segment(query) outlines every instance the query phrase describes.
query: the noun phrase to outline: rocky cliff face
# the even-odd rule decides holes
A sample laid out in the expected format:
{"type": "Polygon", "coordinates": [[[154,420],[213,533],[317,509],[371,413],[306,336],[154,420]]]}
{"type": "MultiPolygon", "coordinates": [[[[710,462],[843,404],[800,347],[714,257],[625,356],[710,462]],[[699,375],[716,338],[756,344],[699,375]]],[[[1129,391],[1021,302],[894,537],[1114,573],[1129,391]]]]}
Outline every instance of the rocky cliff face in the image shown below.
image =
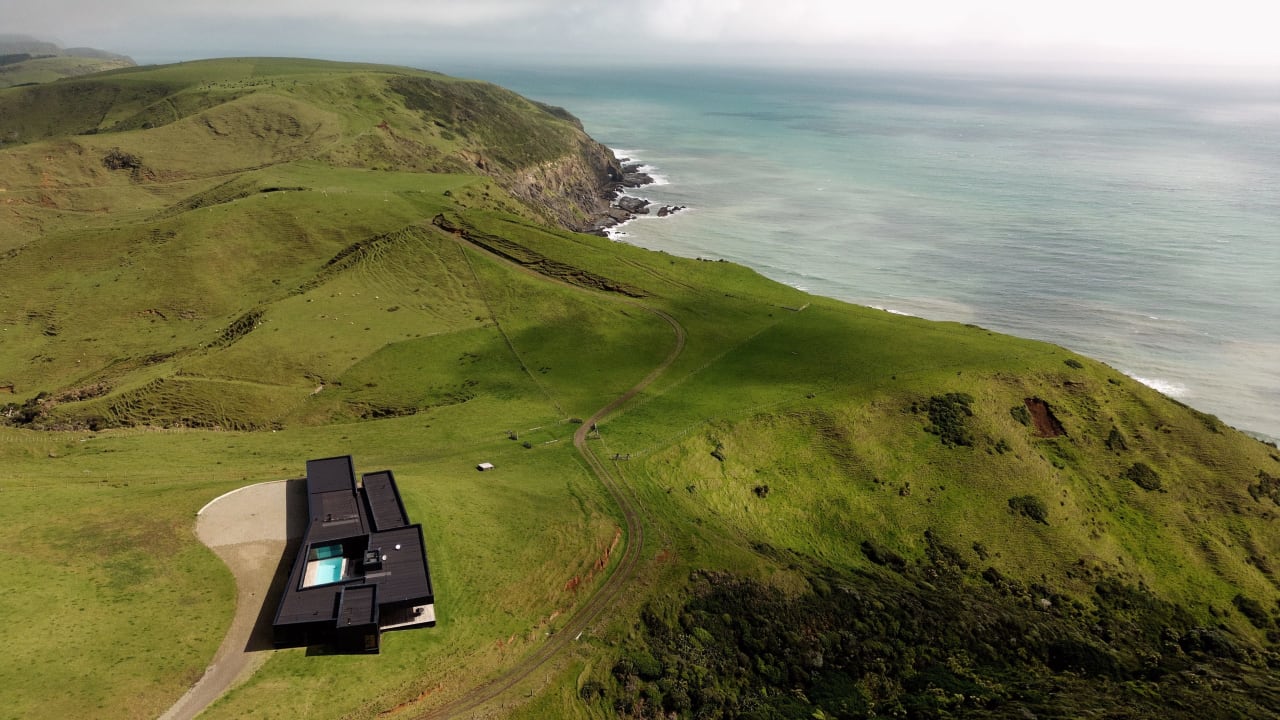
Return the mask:
{"type": "Polygon", "coordinates": [[[611,152],[585,134],[580,121],[564,109],[529,100],[493,84],[431,76],[399,76],[388,79],[388,87],[402,98],[405,109],[420,116],[430,134],[455,146],[448,154],[464,172],[480,172],[496,179],[506,190],[556,224],[575,230],[592,230],[605,212],[624,173],[611,152]]]}
{"type": "Polygon", "coordinates": [[[562,157],[522,168],[500,180],[515,197],[543,211],[553,222],[570,229],[584,232],[597,229],[600,219],[608,210],[622,172],[618,162],[608,148],[582,134],[573,151],[562,157]]]}

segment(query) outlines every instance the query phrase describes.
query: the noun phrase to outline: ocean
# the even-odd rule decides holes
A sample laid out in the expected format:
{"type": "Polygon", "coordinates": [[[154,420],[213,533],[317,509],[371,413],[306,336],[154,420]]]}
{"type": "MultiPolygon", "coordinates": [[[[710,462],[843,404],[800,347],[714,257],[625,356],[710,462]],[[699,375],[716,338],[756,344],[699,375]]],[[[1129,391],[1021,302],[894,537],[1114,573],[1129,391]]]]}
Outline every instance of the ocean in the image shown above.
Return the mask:
{"type": "Polygon", "coordinates": [[[804,290],[898,313],[970,323],[1012,334],[1053,342],[1106,363],[1152,387],[1264,439],[1280,439],[1280,87],[1096,80],[945,77],[903,74],[678,69],[505,70],[475,67],[438,69],[497,82],[532,98],[564,107],[581,118],[588,132],[620,154],[644,162],[657,182],[629,194],[690,209],[667,218],[643,218],[621,227],[617,240],[686,256],[728,259],[804,290]]]}

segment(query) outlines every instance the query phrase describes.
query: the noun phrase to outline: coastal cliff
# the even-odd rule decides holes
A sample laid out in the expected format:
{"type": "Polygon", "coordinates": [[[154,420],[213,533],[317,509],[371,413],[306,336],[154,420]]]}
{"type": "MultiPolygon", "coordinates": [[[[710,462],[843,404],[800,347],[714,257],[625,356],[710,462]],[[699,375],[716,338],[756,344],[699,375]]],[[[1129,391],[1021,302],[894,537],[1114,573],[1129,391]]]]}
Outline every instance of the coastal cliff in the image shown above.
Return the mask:
{"type": "Polygon", "coordinates": [[[558,159],[542,162],[535,166],[522,168],[503,182],[509,193],[532,206],[543,208],[552,221],[566,228],[578,231],[594,230],[607,210],[622,171],[612,152],[602,145],[585,136],[576,143],[573,151],[558,159]]]}

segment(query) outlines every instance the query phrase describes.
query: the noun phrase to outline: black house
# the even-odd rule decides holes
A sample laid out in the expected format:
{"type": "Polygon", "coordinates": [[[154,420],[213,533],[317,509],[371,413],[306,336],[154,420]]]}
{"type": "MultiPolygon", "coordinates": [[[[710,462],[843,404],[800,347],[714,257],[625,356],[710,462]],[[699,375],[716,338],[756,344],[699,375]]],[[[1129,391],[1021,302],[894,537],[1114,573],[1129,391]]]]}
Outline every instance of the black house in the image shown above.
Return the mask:
{"type": "Polygon", "coordinates": [[[273,622],[274,643],[278,648],[327,643],[344,652],[379,652],[382,631],[435,625],[434,600],[421,525],[410,523],[391,471],[364,474],[358,486],[351,456],[307,461],[307,489],[309,521],[273,622]]]}

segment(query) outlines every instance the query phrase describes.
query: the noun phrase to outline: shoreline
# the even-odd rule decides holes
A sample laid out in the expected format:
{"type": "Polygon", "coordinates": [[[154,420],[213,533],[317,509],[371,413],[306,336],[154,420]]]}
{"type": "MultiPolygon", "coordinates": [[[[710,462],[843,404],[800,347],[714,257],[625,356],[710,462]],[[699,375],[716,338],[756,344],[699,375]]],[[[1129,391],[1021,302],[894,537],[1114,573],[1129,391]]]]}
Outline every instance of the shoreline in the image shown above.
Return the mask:
{"type": "Polygon", "coordinates": [[[627,191],[650,186],[661,186],[669,184],[667,177],[656,172],[656,167],[634,157],[634,153],[614,148],[606,148],[612,153],[617,166],[616,176],[611,175],[608,189],[601,197],[608,204],[586,232],[617,241],[617,229],[642,217],[665,218],[689,208],[683,205],[662,205],[651,214],[652,201],[647,198],[628,194],[627,191]]]}
{"type": "MultiPolygon", "coordinates": [[[[622,171],[623,180],[613,182],[611,189],[603,197],[610,204],[589,232],[616,242],[632,244],[627,238],[631,236],[624,228],[642,219],[663,219],[690,208],[682,205],[661,205],[657,213],[649,212],[654,203],[647,198],[629,194],[626,191],[653,186],[661,186],[671,184],[666,176],[655,172],[658,168],[638,158],[633,151],[610,148],[622,171]]],[[[1187,404],[1183,397],[1192,390],[1181,381],[1152,377],[1140,371],[1117,370],[1123,375],[1180,404],[1187,404]]],[[[1209,410],[1196,410],[1211,414],[1225,425],[1265,444],[1280,449],[1280,436],[1257,430],[1235,425],[1209,410]]],[[[940,321],[934,318],[882,305],[864,305],[891,314],[940,321]]],[[[1030,337],[1015,332],[997,331],[1020,337],[1030,337]]],[[[1089,357],[1110,365],[1111,363],[1084,352],[1089,357]]],[[[803,291],[821,295],[809,289],[792,285],[803,291]]],[[[1077,353],[1055,340],[1046,340],[1077,353]]],[[[742,262],[749,267],[754,267],[750,262],[742,262]]],[[[844,300],[859,305],[864,304],[849,300],[844,300]]]]}

